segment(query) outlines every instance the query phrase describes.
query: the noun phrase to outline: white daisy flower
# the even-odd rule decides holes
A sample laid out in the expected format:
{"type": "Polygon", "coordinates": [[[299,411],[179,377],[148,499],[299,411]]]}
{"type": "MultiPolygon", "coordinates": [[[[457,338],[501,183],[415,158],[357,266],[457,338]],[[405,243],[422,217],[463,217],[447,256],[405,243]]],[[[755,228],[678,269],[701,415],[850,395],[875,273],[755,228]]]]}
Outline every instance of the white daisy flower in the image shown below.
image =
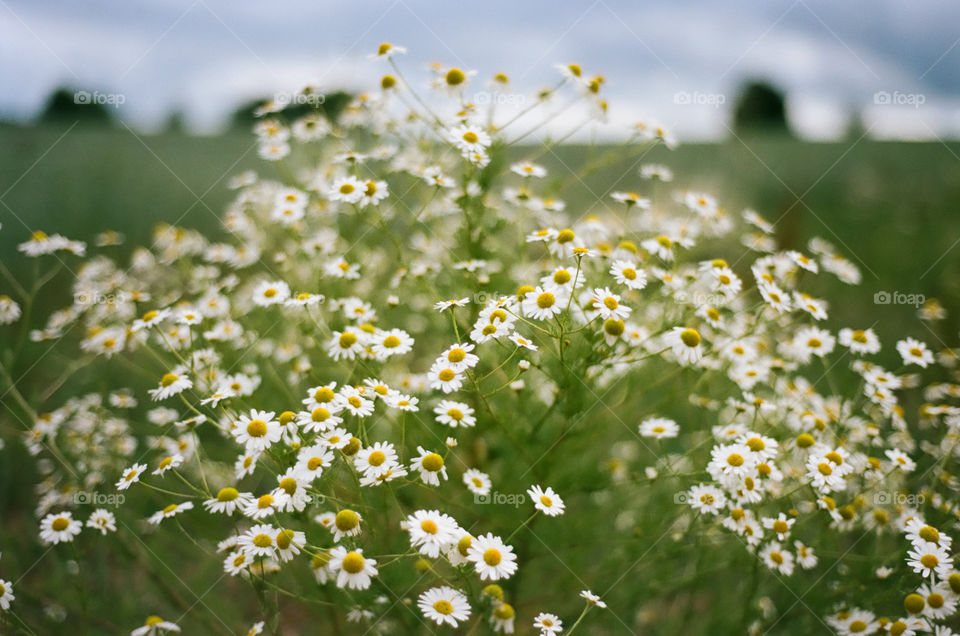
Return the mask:
{"type": "Polygon", "coordinates": [[[448,624],[452,627],[457,627],[461,621],[465,621],[469,618],[471,610],[466,596],[461,592],[448,586],[438,586],[430,589],[422,593],[418,599],[418,605],[424,616],[440,625],[448,624]]]}

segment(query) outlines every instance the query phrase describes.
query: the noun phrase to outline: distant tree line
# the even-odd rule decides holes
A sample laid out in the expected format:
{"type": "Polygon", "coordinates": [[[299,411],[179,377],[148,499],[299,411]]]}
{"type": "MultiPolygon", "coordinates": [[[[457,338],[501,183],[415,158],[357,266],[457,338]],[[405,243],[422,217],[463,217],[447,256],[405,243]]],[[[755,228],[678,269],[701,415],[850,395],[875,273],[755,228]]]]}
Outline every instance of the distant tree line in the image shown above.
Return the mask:
{"type": "MultiPolygon", "coordinates": [[[[109,126],[116,124],[116,105],[105,99],[96,99],[99,94],[65,87],[61,87],[54,90],[48,98],[37,119],[38,123],[48,123],[79,122],[84,125],[109,126]]],[[[290,105],[284,109],[285,116],[292,118],[297,118],[316,111],[334,122],[352,99],[352,95],[343,91],[336,91],[325,95],[323,100],[317,100],[306,103],[290,105]]],[[[230,128],[248,129],[256,120],[254,112],[268,101],[268,97],[248,101],[235,109],[228,119],[230,128]]],[[[164,132],[185,133],[186,127],[183,113],[178,110],[171,113],[164,127],[164,132]]]]}

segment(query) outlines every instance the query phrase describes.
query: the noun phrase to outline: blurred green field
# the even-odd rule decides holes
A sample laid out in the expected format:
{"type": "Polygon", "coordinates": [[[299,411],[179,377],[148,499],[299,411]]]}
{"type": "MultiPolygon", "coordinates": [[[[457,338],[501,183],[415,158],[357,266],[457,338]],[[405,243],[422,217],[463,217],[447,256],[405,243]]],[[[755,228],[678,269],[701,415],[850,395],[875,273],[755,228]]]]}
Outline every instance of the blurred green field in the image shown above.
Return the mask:
{"type": "MultiPolygon", "coordinates": [[[[715,144],[687,144],[670,151],[658,146],[645,153],[604,146],[525,147],[517,150],[517,157],[533,157],[550,168],[550,178],[562,181],[569,209],[577,215],[599,211],[610,204],[609,193],[619,190],[690,189],[711,193],[734,214],[750,206],[776,224],[778,239],[784,246],[804,249],[807,240],[816,234],[830,241],[862,269],[863,285],[845,290],[852,302],[833,307],[834,316],[860,324],[873,324],[872,297],[879,290],[939,298],[951,312],[960,310],[960,213],[960,143],[896,143],[867,140],[816,144],[780,138],[752,138],[715,144]],[[650,162],[666,164],[677,174],[673,184],[652,184],[641,181],[636,168],[650,162]]],[[[64,127],[0,128],[0,223],[0,254],[16,270],[24,261],[12,258],[16,245],[37,228],[88,241],[105,228],[117,230],[126,236],[125,250],[137,245],[149,245],[152,227],[160,221],[215,233],[221,232],[219,218],[231,196],[225,182],[242,169],[270,170],[270,166],[258,160],[252,136],[239,130],[215,137],[193,137],[176,134],[143,135],[126,128],[64,127]]],[[[873,328],[882,336],[900,335],[914,307],[888,307],[883,321],[873,328]]]]}
{"type": "MultiPolygon", "coordinates": [[[[851,289],[823,275],[811,291],[833,299],[831,325],[873,326],[886,344],[903,335],[919,336],[936,349],[956,338],[936,333],[942,323],[919,324],[914,306],[885,306],[881,322],[872,296],[880,290],[939,298],[950,312],[960,311],[960,156],[960,144],[842,143],[814,144],[782,139],[752,139],[718,144],[690,144],[671,152],[659,147],[646,154],[573,146],[550,149],[532,146],[516,150],[518,157],[536,157],[563,186],[569,212],[575,217],[610,205],[610,191],[689,188],[714,194],[732,214],[750,206],[774,222],[783,245],[800,249],[816,234],[832,242],[862,269],[863,285],[851,289]],[[678,176],[673,184],[648,184],[639,179],[638,166],[650,162],[667,164],[678,176]]],[[[272,169],[257,159],[252,136],[237,131],[220,137],[139,136],[123,128],[107,130],[62,127],[37,129],[0,128],[0,259],[17,273],[30,264],[16,253],[16,246],[36,228],[88,241],[106,228],[123,232],[127,242],[115,254],[149,243],[153,226],[161,221],[219,234],[219,218],[231,196],[225,181],[244,168],[272,169]]],[[[744,569],[740,572],[712,569],[708,550],[699,550],[695,564],[682,542],[660,542],[641,566],[627,570],[628,563],[610,564],[586,547],[570,562],[571,572],[557,566],[556,580],[576,586],[574,574],[609,566],[628,573],[610,605],[662,620],[656,633],[727,633],[745,610],[735,607],[725,614],[714,612],[713,597],[684,592],[684,585],[702,577],[703,589],[727,590],[727,601],[755,591],[757,584],[747,552],[731,537],[710,537],[744,569]],[[674,598],[669,607],[650,607],[641,592],[664,578],[674,598]]],[[[195,626],[213,618],[184,588],[203,590],[216,585],[221,574],[216,564],[192,562],[193,546],[174,533],[157,533],[141,544],[128,537],[119,550],[104,543],[81,562],[98,564],[83,577],[98,588],[75,590],[84,610],[103,621],[97,628],[112,633],[118,628],[107,609],[126,620],[140,610],[158,585],[197,610],[195,626]],[[164,568],[158,555],[171,555],[179,565],[176,572],[164,568]],[[141,581],[147,571],[159,574],[153,581],[141,581]]],[[[9,447],[0,453],[0,542],[7,576],[19,570],[25,578],[16,593],[26,609],[43,605],[42,590],[58,587],[71,566],[47,558],[34,540],[32,481],[22,448],[8,442],[15,423],[7,421],[2,428],[9,447]]],[[[788,617],[774,633],[821,633],[823,626],[767,575],[768,591],[788,617]]],[[[613,524],[615,520],[573,516],[563,532],[544,531],[542,536],[565,555],[595,523],[613,524]]],[[[579,437],[565,449],[572,461],[592,461],[623,433],[613,429],[604,440],[579,437]],[[578,446],[601,446],[580,458],[578,446]]],[[[633,545],[642,559],[662,519],[637,519],[616,541],[633,545]]],[[[69,276],[63,275],[40,304],[39,315],[65,304],[69,276]]],[[[871,580],[869,555],[851,553],[850,560],[864,559],[863,572],[843,580],[852,587],[832,592],[867,593],[857,582],[871,580]]],[[[241,600],[248,591],[234,581],[223,580],[211,599],[236,592],[241,600]]],[[[580,501],[603,494],[601,481],[578,485],[580,501]]],[[[668,405],[674,417],[696,417],[688,404],[668,405]]],[[[64,388],[39,408],[59,406],[72,392],[64,388]]],[[[612,404],[626,403],[630,389],[624,385],[609,397],[612,404]]],[[[820,582],[816,571],[800,581],[801,591],[820,582]]],[[[652,406],[664,396],[653,394],[641,397],[652,406]]],[[[590,633],[623,633],[617,625],[590,633]]],[[[833,586],[840,577],[829,576],[821,587],[833,586]]],[[[852,548],[838,539],[836,554],[852,548]]],[[[40,621],[39,612],[24,609],[29,618],[40,621]]],[[[809,603],[821,615],[830,608],[809,603]]],[[[30,355],[16,372],[30,366],[30,355]]],[[[889,536],[891,552],[899,548],[889,536]]],[[[896,604],[895,594],[883,602],[896,604]]],[[[28,399],[37,396],[26,386],[28,399]]]]}

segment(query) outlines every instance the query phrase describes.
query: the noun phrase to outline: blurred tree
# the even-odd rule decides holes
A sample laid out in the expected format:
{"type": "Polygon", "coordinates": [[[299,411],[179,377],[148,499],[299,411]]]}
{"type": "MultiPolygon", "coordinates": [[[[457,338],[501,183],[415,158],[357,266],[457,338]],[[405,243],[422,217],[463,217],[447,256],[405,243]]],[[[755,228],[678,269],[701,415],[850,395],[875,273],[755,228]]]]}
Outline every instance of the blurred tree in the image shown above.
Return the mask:
{"type": "Polygon", "coordinates": [[[852,107],[845,132],[845,139],[857,140],[863,137],[867,134],[868,130],[863,119],[862,111],[855,106],[852,107]]]}
{"type": "Polygon", "coordinates": [[[743,133],[774,133],[790,135],[790,130],[786,119],[785,102],[783,92],[771,85],[763,81],[750,81],[742,88],[733,112],[733,129],[739,135],[743,133]]]}
{"type": "Polygon", "coordinates": [[[163,132],[175,134],[188,134],[186,128],[185,121],[185,117],[182,111],[178,110],[174,110],[168,117],[163,127],[163,132]]]}
{"type": "MultiPolygon", "coordinates": [[[[342,91],[336,91],[322,95],[324,99],[289,105],[283,110],[285,117],[292,120],[314,112],[322,114],[331,122],[335,122],[345,108],[353,98],[352,94],[342,91]]],[[[247,129],[257,121],[254,112],[268,101],[267,99],[255,99],[247,102],[235,109],[230,121],[232,127],[247,129]]]]}
{"type": "Polygon", "coordinates": [[[104,124],[112,124],[113,117],[105,103],[92,99],[93,93],[88,91],[76,90],[61,86],[52,92],[38,119],[42,122],[79,121],[83,123],[104,124]]]}

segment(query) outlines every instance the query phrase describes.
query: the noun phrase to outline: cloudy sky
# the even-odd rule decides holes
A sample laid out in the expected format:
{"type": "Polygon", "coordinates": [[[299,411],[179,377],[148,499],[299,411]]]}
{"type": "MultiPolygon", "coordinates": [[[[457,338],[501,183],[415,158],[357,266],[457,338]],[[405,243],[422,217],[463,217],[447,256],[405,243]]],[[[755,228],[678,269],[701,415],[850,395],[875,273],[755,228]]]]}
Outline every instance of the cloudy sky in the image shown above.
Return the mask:
{"type": "Polygon", "coordinates": [[[510,73],[515,90],[533,90],[556,82],[555,63],[579,62],[588,74],[603,73],[614,126],[651,116],[673,127],[682,139],[722,138],[737,87],[747,78],[766,78],[786,89],[791,122],[802,135],[824,139],[844,131],[848,112],[859,108],[872,133],[881,137],[960,138],[960,4],[954,0],[742,0],[727,2],[705,0],[645,2],[637,0],[487,0],[480,2],[425,0],[135,0],[0,0],[0,114],[7,117],[33,117],[52,89],[60,84],[124,96],[119,115],[133,126],[157,127],[172,109],[183,110],[192,129],[213,132],[240,101],[317,82],[325,89],[369,90],[384,69],[366,58],[382,40],[404,45],[410,52],[400,60],[412,82],[425,82],[430,62],[478,70],[476,87],[498,70],[510,73]]]}

